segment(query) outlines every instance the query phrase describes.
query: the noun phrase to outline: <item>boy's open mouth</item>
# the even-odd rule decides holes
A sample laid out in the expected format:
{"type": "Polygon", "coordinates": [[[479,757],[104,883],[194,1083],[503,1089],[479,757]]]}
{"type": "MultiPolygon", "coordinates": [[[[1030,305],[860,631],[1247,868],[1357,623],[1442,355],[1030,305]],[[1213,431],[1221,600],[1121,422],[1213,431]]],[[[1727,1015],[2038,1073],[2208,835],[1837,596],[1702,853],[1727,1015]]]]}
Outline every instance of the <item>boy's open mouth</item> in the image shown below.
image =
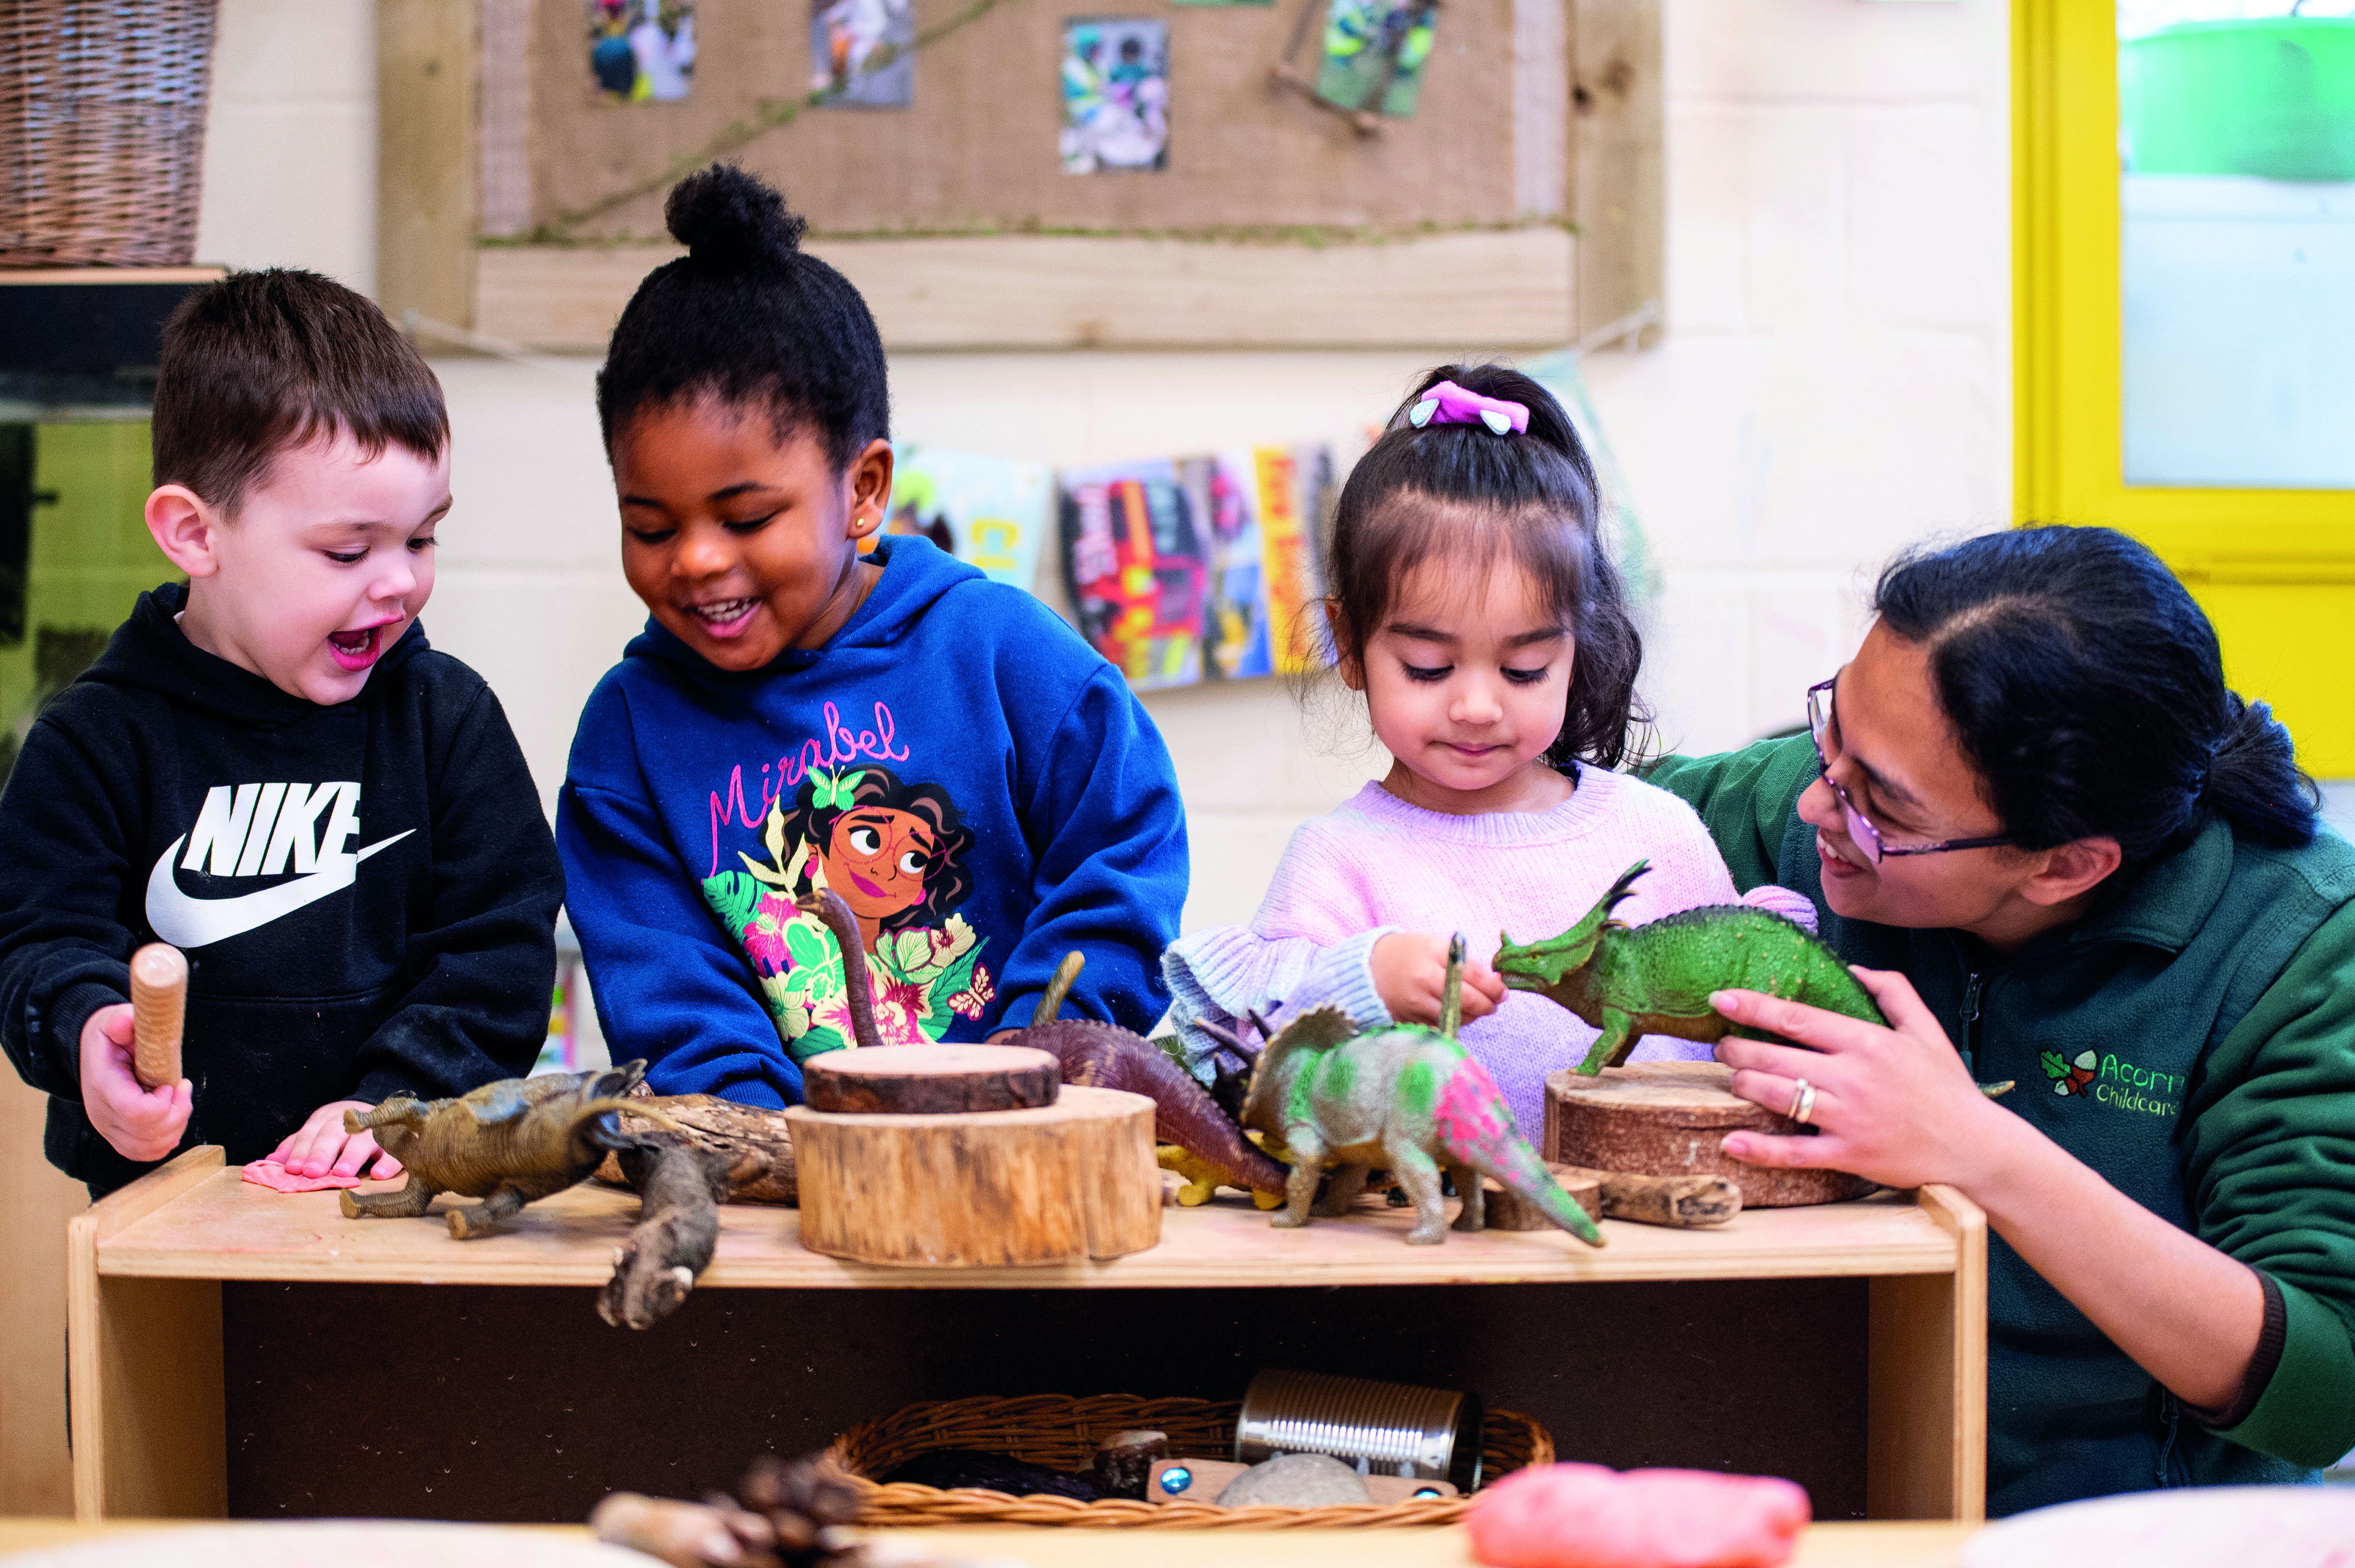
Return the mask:
{"type": "Polygon", "coordinates": [[[760,602],[756,597],[742,597],[683,607],[687,613],[701,622],[708,630],[718,636],[730,636],[741,629],[760,602]]]}
{"type": "Polygon", "coordinates": [[[328,640],[332,654],[339,665],[348,671],[367,669],[378,657],[382,625],[357,630],[339,630],[329,633],[328,640]]]}

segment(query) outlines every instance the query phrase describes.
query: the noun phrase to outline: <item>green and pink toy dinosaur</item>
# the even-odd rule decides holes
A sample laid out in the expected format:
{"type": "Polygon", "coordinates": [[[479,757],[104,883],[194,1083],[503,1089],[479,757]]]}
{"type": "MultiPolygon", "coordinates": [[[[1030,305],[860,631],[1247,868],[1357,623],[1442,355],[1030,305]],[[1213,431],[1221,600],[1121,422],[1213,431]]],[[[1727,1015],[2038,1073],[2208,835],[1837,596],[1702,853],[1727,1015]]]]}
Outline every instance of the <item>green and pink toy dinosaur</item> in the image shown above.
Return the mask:
{"type": "Polygon", "coordinates": [[[1746,989],[1880,1024],[1887,1021],[1849,968],[1823,943],[1788,918],[1745,905],[1695,908],[1632,927],[1610,916],[1649,865],[1639,859],[1574,927],[1550,939],[1520,946],[1502,932],[1494,968],[1508,988],[1545,995],[1602,1033],[1577,1070],[1589,1075],[1623,1064],[1638,1039],[1648,1033],[1712,1044],[1729,1033],[1767,1039],[1732,1024],[1711,1008],[1708,998],[1716,990],[1746,989]]]}
{"type": "Polygon", "coordinates": [[[1452,943],[1441,1029],[1406,1023],[1359,1033],[1346,1012],[1329,1005],[1313,1009],[1291,1022],[1262,1049],[1243,1110],[1242,1123],[1284,1143],[1294,1160],[1285,1184],[1286,1206],[1271,1220],[1279,1228],[1307,1224],[1321,1177],[1330,1171],[1317,1214],[1335,1218],[1348,1212],[1374,1167],[1389,1171],[1411,1199],[1419,1220],[1408,1241],[1431,1245],[1446,1239],[1441,1171],[1451,1172],[1463,1204],[1455,1228],[1474,1232],[1486,1224],[1481,1177],[1493,1178],[1566,1230],[1595,1246],[1604,1245],[1593,1219],[1553,1181],[1535,1150],[1519,1136],[1509,1107],[1487,1073],[1457,1042],[1464,939],[1452,943]]]}

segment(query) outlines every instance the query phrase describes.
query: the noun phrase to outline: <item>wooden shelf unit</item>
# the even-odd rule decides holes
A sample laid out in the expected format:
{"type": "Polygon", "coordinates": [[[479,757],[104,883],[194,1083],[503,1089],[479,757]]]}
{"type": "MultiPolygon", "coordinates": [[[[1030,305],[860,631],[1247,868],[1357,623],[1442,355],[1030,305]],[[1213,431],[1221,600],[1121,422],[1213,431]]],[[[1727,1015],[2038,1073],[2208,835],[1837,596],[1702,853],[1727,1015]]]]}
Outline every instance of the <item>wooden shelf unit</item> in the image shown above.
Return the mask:
{"type": "MultiPolygon", "coordinates": [[[[1952,1190],[1933,1187],[1834,1206],[1747,1212],[1723,1229],[1685,1232],[1605,1221],[1606,1246],[1594,1250],[1559,1232],[1453,1234],[1441,1247],[1406,1245],[1412,1214],[1368,1204],[1348,1218],[1282,1232],[1241,1201],[1166,1210],[1160,1245],[1112,1262],[1028,1268],[946,1270],[854,1266],[803,1250],[794,1210],[730,1205],[704,1290],[1248,1289],[1287,1287],[1588,1284],[1865,1277],[1870,1281],[1867,1497],[1874,1518],[1978,1520],[1984,1497],[1986,1227],[1982,1213],[1952,1190]]],[[[73,1221],[69,1247],[72,1403],[77,1517],[221,1517],[228,1504],[220,1311],[223,1281],[279,1281],[295,1285],[598,1287],[609,1277],[614,1249],[636,1218],[635,1196],[589,1184],[527,1208],[505,1234],[457,1244],[437,1221],[345,1221],[330,1193],[285,1195],[243,1182],[214,1147],[191,1150],[73,1221]]]]}

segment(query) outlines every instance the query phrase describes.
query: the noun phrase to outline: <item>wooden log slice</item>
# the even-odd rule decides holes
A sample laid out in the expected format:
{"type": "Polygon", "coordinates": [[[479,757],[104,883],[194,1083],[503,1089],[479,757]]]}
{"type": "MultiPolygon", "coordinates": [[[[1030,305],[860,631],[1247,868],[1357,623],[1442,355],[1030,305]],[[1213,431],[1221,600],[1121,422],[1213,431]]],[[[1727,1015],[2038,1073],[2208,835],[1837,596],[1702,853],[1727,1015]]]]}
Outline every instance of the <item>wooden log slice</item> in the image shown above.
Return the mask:
{"type": "Polygon", "coordinates": [[[815,1252],[863,1263],[906,1266],[975,1267],[1050,1264],[1116,1257],[1157,1245],[1161,1222],[1161,1181],[1154,1153],[1154,1103],[1141,1095],[1067,1086],[1052,1106],[987,1113],[902,1115],[826,1112],[802,1106],[789,1109],[800,1182],[802,1245],[815,1252]]]}
{"type": "Polygon", "coordinates": [[[890,1045],[833,1051],[810,1058],[805,1065],[805,1102],[811,1109],[828,1113],[921,1115],[1003,1111],[1053,1106],[1061,1088],[1060,1065],[1050,1053],[1028,1047],[985,1044],[890,1045]]]}
{"type": "MultiPolygon", "coordinates": [[[[1485,1221],[1488,1229],[1518,1232],[1532,1232],[1556,1228],[1553,1221],[1541,1210],[1492,1179],[1484,1177],[1485,1221]]],[[[1604,1217],[1600,1182],[1590,1174],[1577,1174],[1565,1166],[1549,1165],[1548,1173],[1593,1219],[1604,1217]]]]}
{"type": "MultiPolygon", "coordinates": [[[[734,1103],[711,1095],[633,1096],[679,1124],[679,1131],[672,1132],[624,1109],[619,1116],[619,1130],[655,1145],[683,1145],[724,1154],[730,1160],[730,1187],[724,1202],[794,1205],[798,1200],[795,1159],[784,1112],[734,1103]]],[[[595,1173],[597,1181],[616,1187],[629,1188],[618,1156],[609,1153],[595,1173]]]]}
{"type": "Polygon", "coordinates": [[[1783,1136],[1802,1133],[1801,1125],[1733,1095],[1728,1086],[1732,1070],[1714,1062],[1656,1062],[1610,1068],[1593,1077],[1565,1068],[1549,1075],[1543,1153],[1551,1161],[1599,1171],[1657,1176],[1721,1175],[1735,1182],[1745,1208],[1796,1206],[1841,1201],[1874,1192],[1874,1183],[1844,1172],[1759,1167],[1732,1160],[1721,1151],[1721,1138],[1740,1128],[1783,1136]]]}

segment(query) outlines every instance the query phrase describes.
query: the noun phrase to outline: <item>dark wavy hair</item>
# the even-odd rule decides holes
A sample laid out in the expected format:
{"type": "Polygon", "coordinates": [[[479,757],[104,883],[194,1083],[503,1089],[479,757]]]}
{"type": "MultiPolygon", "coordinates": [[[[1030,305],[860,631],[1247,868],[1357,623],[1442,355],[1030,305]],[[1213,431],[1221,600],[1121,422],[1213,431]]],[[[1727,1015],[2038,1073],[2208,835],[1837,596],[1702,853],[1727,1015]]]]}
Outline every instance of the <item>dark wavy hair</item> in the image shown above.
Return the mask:
{"type": "Polygon", "coordinates": [[[2240,839],[2272,847],[2303,846],[2317,835],[2319,791],[2296,764],[2291,736],[2263,702],[2250,704],[2225,685],[2215,629],[2182,585],[2149,548],[2109,528],[2045,526],[2005,531],[1899,557],[1880,577],[1873,609],[1889,631],[1928,651],[1938,698],[2005,831],[2031,851],[2094,836],[2115,839],[2130,868],[2173,853],[2217,817],[2240,839]]]}
{"type": "Polygon", "coordinates": [[[1634,690],[1642,658],[1642,640],[1625,603],[1621,577],[1599,537],[1598,486],[1591,460],[1561,404],[1534,379],[1505,366],[1449,365],[1432,369],[1394,413],[1383,435],[1353,470],[1337,503],[1329,547],[1327,607],[1337,656],[1354,662],[1391,608],[1398,587],[1415,567],[1437,557],[1477,573],[1506,558],[1528,573],[1576,641],[1563,728],[1543,759],[1559,768],[1577,760],[1611,769],[1638,753],[1650,716],[1634,690]],[[1527,435],[1498,437],[1480,424],[1411,426],[1407,414],[1430,387],[1447,380],[1480,395],[1525,404],[1530,410],[1527,435]]]}
{"type": "MultiPolygon", "coordinates": [[[[926,823],[937,841],[934,862],[925,879],[925,895],[920,903],[880,921],[880,929],[890,930],[938,924],[964,900],[974,885],[964,859],[975,838],[947,792],[935,784],[905,784],[888,768],[868,764],[842,770],[858,776],[849,804],[815,805],[816,779],[805,776],[792,808],[783,813],[784,852],[780,858],[789,862],[793,845],[806,839],[823,853],[831,842],[834,830],[842,816],[865,807],[905,811],[926,823]]],[[[811,891],[806,873],[802,885],[793,889],[797,895],[811,891]]]]}
{"type": "Polygon", "coordinates": [[[862,296],[837,270],[799,249],[806,221],[790,211],[779,191],[737,166],[716,164],[683,179],[670,191],[664,208],[667,228],[689,253],[653,270],[641,283],[615,326],[596,385],[599,414],[609,459],[616,434],[646,405],[665,406],[708,396],[769,413],[781,442],[800,428],[814,428],[837,475],[868,442],[889,435],[888,374],[879,333],[862,296]]]}

